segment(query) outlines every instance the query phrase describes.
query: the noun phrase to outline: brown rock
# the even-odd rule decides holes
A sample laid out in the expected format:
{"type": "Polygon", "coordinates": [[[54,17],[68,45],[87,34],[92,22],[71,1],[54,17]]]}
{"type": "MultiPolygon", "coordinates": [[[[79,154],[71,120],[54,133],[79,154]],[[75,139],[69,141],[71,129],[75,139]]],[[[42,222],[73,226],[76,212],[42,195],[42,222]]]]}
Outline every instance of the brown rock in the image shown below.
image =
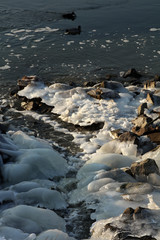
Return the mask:
{"type": "Polygon", "coordinates": [[[149,117],[143,114],[141,115],[136,118],[132,120],[132,123],[136,126],[134,127],[144,128],[152,122],[152,118],[149,117]]]}
{"type": "Polygon", "coordinates": [[[99,88],[97,89],[93,89],[87,92],[87,94],[94,98],[99,99],[103,99],[110,98],[114,99],[116,98],[120,98],[119,94],[116,92],[110,89],[103,89],[103,90],[99,88]]]}
{"type": "Polygon", "coordinates": [[[149,158],[140,162],[136,162],[132,164],[130,169],[131,169],[132,174],[135,176],[140,176],[144,175],[147,176],[151,173],[154,173],[159,174],[159,169],[155,161],[155,160],[149,158]]]}
{"type": "Polygon", "coordinates": [[[144,103],[140,104],[137,111],[138,111],[138,116],[145,114],[144,113],[144,111],[147,107],[147,103],[144,103]]]}
{"type": "Polygon", "coordinates": [[[158,105],[159,107],[160,103],[160,96],[150,93],[148,93],[147,96],[146,100],[150,103],[156,105],[158,105]]]}
{"type": "Polygon", "coordinates": [[[156,83],[155,79],[151,79],[153,80],[147,80],[147,82],[145,82],[144,87],[146,89],[151,88],[155,88],[156,87],[156,83]]]}
{"type": "Polygon", "coordinates": [[[126,209],[125,209],[122,215],[122,218],[123,216],[126,220],[130,220],[134,218],[133,217],[134,209],[130,207],[126,209]]]}
{"type": "Polygon", "coordinates": [[[120,137],[119,136],[123,133],[124,133],[124,130],[122,129],[117,129],[112,131],[111,130],[111,134],[115,140],[116,139],[120,137]]]}
{"type": "Polygon", "coordinates": [[[18,85],[20,89],[22,89],[32,82],[35,81],[33,82],[37,81],[35,82],[39,81],[39,78],[38,77],[33,75],[34,76],[25,76],[27,75],[24,76],[20,79],[17,81],[17,85],[18,85]]]}
{"type": "Polygon", "coordinates": [[[142,220],[148,217],[149,215],[149,210],[145,208],[141,207],[137,207],[134,211],[133,215],[133,219],[135,220],[139,219],[143,219],[142,220]]]}
{"type": "Polygon", "coordinates": [[[155,132],[147,134],[148,138],[149,137],[151,141],[158,144],[159,146],[160,142],[160,130],[157,132],[155,132]]]}
{"type": "Polygon", "coordinates": [[[126,133],[122,133],[119,137],[119,139],[121,142],[125,142],[129,141],[135,143],[133,144],[138,144],[138,142],[139,142],[137,137],[138,137],[135,133],[131,132],[124,132],[126,133]]]}

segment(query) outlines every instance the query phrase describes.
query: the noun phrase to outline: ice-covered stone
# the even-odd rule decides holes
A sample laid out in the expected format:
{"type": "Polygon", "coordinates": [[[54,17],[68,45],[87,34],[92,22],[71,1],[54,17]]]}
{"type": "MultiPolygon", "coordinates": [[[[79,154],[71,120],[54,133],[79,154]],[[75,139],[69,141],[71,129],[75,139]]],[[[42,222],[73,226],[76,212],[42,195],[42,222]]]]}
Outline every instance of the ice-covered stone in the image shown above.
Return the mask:
{"type": "Polygon", "coordinates": [[[65,231],[65,221],[60,217],[53,211],[47,209],[43,209],[24,205],[18,205],[18,206],[4,210],[1,214],[1,221],[2,225],[19,229],[27,233],[35,233],[37,234],[43,231],[50,229],[58,229],[64,231],[65,231]]]}

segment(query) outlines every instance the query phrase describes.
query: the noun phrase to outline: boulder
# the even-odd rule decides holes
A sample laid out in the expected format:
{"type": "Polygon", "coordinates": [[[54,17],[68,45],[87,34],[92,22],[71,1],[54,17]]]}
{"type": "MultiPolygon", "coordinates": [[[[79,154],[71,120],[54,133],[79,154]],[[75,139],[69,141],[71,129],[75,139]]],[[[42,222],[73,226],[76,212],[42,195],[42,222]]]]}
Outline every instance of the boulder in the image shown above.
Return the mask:
{"type": "Polygon", "coordinates": [[[53,107],[51,107],[40,101],[43,99],[39,98],[33,98],[31,99],[27,99],[26,101],[22,101],[21,103],[21,107],[26,110],[31,111],[31,110],[40,112],[41,113],[46,113],[51,112],[51,111],[53,107]]]}
{"type": "Polygon", "coordinates": [[[150,138],[151,141],[159,145],[160,145],[160,130],[156,131],[158,132],[153,132],[146,135],[150,138]]]}
{"type": "Polygon", "coordinates": [[[116,129],[111,131],[110,130],[110,134],[114,139],[118,139],[120,135],[124,133],[124,130],[122,129],[116,129]]]}
{"type": "Polygon", "coordinates": [[[120,98],[119,94],[116,92],[110,89],[103,89],[97,88],[99,89],[93,89],[87,92],[88,95],[92,97],[100,100],[101,99],[112,98],[110,99],[120,98]]]}
{"type": "Polygon", "coordinates": [[[142,77],[143,76],[139,73],[133,68],[130,69],[126,72],[123,74],[123,78],[131,77],[138,78],[142,77]]]}
{"type": "Polygon", "coordinates": [[[95,85],[95,87],[100,88],[105,88],[113,90],[117,92],[121,92],[123,88],[124,91],[126,91],[126,90],[123,85],[119,82],[115,81],[102,81],[102,82],[95,85]]]}
{"type": "Polygon", "coordinates": [[[160,104],[160,96],[156,95],[152,93],[147,93],[147,99],[146,97],[147,102],[148,102],[154,105],[159,106],[160,104]]]}
{"type": "Polygon", "coordinates": [[[141,104],[140,104],[137,110],[138,116],[143,115],[145,110],[146,108],[147,110],[147,103],[143,103],[141,104]]]}
{"type": "Polygon", "coordinates": [[[155,79],[151,79],[153,80],[147,80],[144,84],[144,89],[153,88],[157,87],[156,86],[156,82],[155,79]]]}
{"type": "Polygon", "coordinates": [[[152,173],[160,174],[159,171],[159,169],[155,161],[155,160],[148,158],[147,159],[140,162],[136,162],[132,164],[131,165],[131,169],[130,167],[133,176],[145,176],[143,175],[147,176],[152,173]]]}
{"type": "Polygon", "coordinates": [[[18,79],[17,84],[18,85],[20,90],[21,90],[25,87],[32,82],[33,82],[37,81],[35,82],[40,81],[39,79],[36,75],[30,76],[25,76],[27,75],[24,76],[20,79],[18,79]]]}
{"type": "Polygon", "coordinates": [[[139,142],[138,137],[135,133],[131,132],[124,132],[126,133],[122,133],[119,137],[119,140],[122,142],[128,142],[128,141],[133,143],[134,144],[138,144],[139,142]]]}
{"type": "Polygon", "coordinates": [[[142,114],[136,118],[132,120],[132,123],[136,126],[134,127],[144,128],[149,125],[152,121],[152,118],[149,117],[144,114],[142,114]]]}

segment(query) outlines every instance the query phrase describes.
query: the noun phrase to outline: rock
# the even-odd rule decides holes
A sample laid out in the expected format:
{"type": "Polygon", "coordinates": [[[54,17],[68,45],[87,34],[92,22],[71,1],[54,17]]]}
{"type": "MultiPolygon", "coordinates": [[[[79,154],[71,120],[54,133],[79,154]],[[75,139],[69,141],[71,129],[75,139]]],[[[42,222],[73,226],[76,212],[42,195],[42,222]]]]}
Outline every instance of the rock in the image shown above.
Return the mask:
{"type": "Polygon", "coordinates": [[[122,142],[128,142],[129,141],[133,143],[134,144],[138,144],[139,142],[138,137],[135,133],[131,132],[124,132],[126,133],[122,133],[119,137],[119,140],[122,142]]]}
{"type": "Polygon", "coordinates": [[[149,117],[143,114],[141,115],[136,118],[132,120],[132,123],[136,126],[134,127],[144,128],[152,122],[152,118],[149,117]]]}
{"type": "Polygon", "coordinates": [[[125,209],[122,215],[122,217],[128,220],[134,219],[133,218],[134,209],[130,207],[126,209],[125,209]]]}
{"type": "Polygon", "coordinates": [[[143,103],[141,104],[140,104],[137,110],[138,116],[143,115],[144,114],[144,110],[147,109],[147,103],[143,103]]]}
{"type": "Polygon", "coordinates": [[[134,176],[143,176],[143,175],[147,176],[152,173],[160,174],[159,171],[159,169],[155,161],[155,160],[148,158],[147,159],[140,162],[136,162],[132,164],[130,168],[133,175],[134,176]]]}
{"type": "Polygon", "coordinates": [[[117,192],[121,192],[127,194],[146,194],[152,192],[153,188],[151,184],[142,182],[130,182],[122,184],[118,189],[117,187],[117,192]]]}
{"type": "Polygon", "coordinates": [[[112,78],[116,78],[119,77],[115,74],[107,74],[106,76],[106,80],[111,80],[112,78]]]}
{"type": "Polygon", "coordinates": [[[156,131],[158,132],[153,132],[146,135],[150,138],[151,141],[159,145],[160,145],[160,130],[156,131]]]}
{"type": "Polygon", "coordinates": [[[95,85],[94,87],[99,88],[105,88],[109,89],[114,90],[117,92],[121,92],[122,90],[125,91],[126,91],[126,90],[122,84],[116,81],[102,81],[102,82],[95,85]]]}
{"type": "Polygon", "coordinates": [[[31,111],[31,110],[41,112],[39,113],[43,113],[52,112],[50,111],[54,108],[47,105],[46,104],[41,102],[41,98],[33,98],[31,99],[27,99],[26,101],[22,101],[21,103],[21,107],[26,110],[31,111]]]}
{"type": "Polygon", "coordinates": [[[0,123],[0,132],[2,133],[6,133],[9,129],[9,124],[7,123],[0,123]]]}
{"type": "Polygon", "coordinates": [[[114,99],[116,98],[120,98],[119,94],[116,92],[112,90],[108,89],[103,89],[103,90],[99,88],[97,89],[93,89],[87,92],[87,94],[94,98],[99,99],[99,100],[102,99],[110,98],[114,99]]]}
{"type": "Polygon", "coordinates": [[[160,131],[156,128],[151,126],[147,126],[143,127],[134,127],[132,128],[132,132],[138,135],[139,136],[147,135],[153,132],[158,131],[160,131]]]}
{"type": "Polygon", "coordinates": [[[157,87],[156,86],[156,82],[155,79],[151,79],[153,80],[147,80],[149,81],[145,82],[144,87],[144,89],[153,88],[157,87]]]}
{"type": "Polygon", "coordinates": [[[151,104],[159,106],[160,104],[160,96],[150,93],[147,93],[147,99],[146,97],[147,102],[151,103],[151,104]]]}
{"type": "Polygon", "coordinates": [[[132,68],[130,69],[126,72],[124,73],[123,78],[124,78],[130,77],[139,78],[143,76],[135,70],[136,69],[132,68]]]}
{"type": "Polygon", "coordinates": [[[83,83],[83,86],[86,87],[93,87],[95,84],[95,82],[91,81],[87,81],[83,83]]]}
{"type": "Polygon", "coordinates": [[[20,79],[18,80],[17,85],[18,85],[20,90],[21,90],[25,87],[32,82],[35,82],[40,81],[38,77],[36,75],[30,76],[25,76],[27,75],[24,76],[20,79]]]}
{"type": "Polygon", "coordinates": [[[110,131],[110,135],[115,139],[118,139],[120,135],[124,133],[124,130],[122,129],[115,129],[117,130],[110,131]]]}
{"type": "Polygon", "coordinates": [[[112,170],[100,173],[97,174],[95,178],[95,180],[103,178],[110,178],[116,181],[121,182],[133,182],[135,183],[136,181],[132,176],[128,174],[124,171],[121,169],[114,169],[112,170]]]}

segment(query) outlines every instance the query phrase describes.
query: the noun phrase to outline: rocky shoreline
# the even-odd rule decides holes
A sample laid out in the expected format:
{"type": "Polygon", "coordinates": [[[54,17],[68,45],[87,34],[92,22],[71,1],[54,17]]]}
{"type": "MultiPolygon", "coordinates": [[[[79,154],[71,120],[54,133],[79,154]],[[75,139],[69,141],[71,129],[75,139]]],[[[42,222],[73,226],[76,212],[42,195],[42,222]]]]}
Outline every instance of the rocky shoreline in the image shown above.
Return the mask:
{"type": "MultiPolygon", "coordinates": [[[[25,76],[18,81],[17,88],[12,90],[8,105],[1,106],[1,122],[0,126],[1,134],[1,189],[0,193],[3,197],[1,203],[1,216],[2,227],[14,227],[4,219],[3,209],[7,207],[6,203],[11,202],[14,207],[18,206],[15,192],[7,196],[8,189],[16,183],[25,181],[22,176],[18,182],[9,181],[10,176],[6,177],[4,170],[7,165],[14,162],[13,157],[8,150],[15,150],[16,144],[12,147],[14,136],[17,127],[31,136],[47,139],[55,150],[59,151],[67,161],[68,166],[64,175],[46,179],[55,183],[57,192],[64,194],[68,205],[65,210],[55,210],[67,222],[66,226],[69,236],[65,239],[90,239],[127,240],[131,239],[152,240],[159,239],[160,235],[159,217],[160,205],[159,199],[160,195],[160,103],[160,78],[157,74],[152,78],[148,79],[134,69],[130,69],[119,77],[115,75],[108,75],[99,82],[85,82],[82,87],[72,83],[68,85],[57,83],[50,86],[45,85],[40,79],[34,76],[25,76]],[[85,139],[85,143],[78,142],[80,138],[85,139]],[[94,111],[88,112],[92,105],[94,111]],[[58,124],[57,136],[55,125],[58,124]],[[89,108],[84,104],[88,101],[89,108]],[[84,148],[89,144],[89,150],[84,148]],[[105,124],[110,122],[110,127],[105,124]],[[95,110],[97,115],[93,116],[95,110]],[[91,226],[90,235],[88,231],[91,226]],[[128,123],[124,124],[127,118],[128,123]],[[77,139],[74,133],[78,134],[77,139]],[[65,105],[68,100],[68,106],[65,105]],[[119,126],[115,127],[118,122],[119,126]]],[[[15,225],[16,230],[18,228],[26,234],[30,234],[21,239],[34,239],[39,240],[43,231],[33,232],[36,236],[15,225]]],[[[23,200],[27,206],[35,206],[35,202],[31,203],[27,199],[27,195],[24,194],[23,200]]],[[[55,239],[55,233],[50,233],[51,239],[55,239]]],[[[59,234],[60,240],[65,238],[59,234]]],[[[28,199],[32,198],[28,192],[28,199]]],[[[30,180],[35,180],[32,176],[30,180]]],[[[50,229],[47,225],[46,230],[50,229]]]]}

